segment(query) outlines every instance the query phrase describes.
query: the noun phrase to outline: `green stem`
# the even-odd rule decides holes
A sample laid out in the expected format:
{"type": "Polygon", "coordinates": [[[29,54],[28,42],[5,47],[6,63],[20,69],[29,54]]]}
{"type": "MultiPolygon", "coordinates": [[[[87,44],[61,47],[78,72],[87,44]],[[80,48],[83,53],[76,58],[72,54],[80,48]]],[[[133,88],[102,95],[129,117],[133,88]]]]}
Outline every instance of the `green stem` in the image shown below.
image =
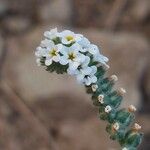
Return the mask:
{"type": "Polygon", "coordinates": [[[97,106],[99,109],[99,116],[101,120],[105,120],[108,121],[108,126],[107,124],[106,130],[109,134],[111,139],[119,142],[123,150],[136,150],[138,146],[141,142],[143,135],[144,134],[140,133],[139,132],[132,129],[131,126],[133,124],[135,117],[133,112],[131,112],[127,109],[121,109],[120,106],[123,99],[123,97],[119,91],[117,91],[113,90],[114,82],[114,81],[107,77],[105,77],[106,70],[102,67],[98,67],[97,74],[96,72],[97,79],[98,79],[96,84],[90,86],[86,86],[87,93],[91,94],[92,96],[93,105],[97,106]],[[112,108],[110,112],[105,112],[105,108],[109,105],[112,108]],[[103,103],[100,103],[100,102],[98,98],[99,95],[103,95],[103,103]],[[96,91],[92,89],[92,86],[98,86],[98,89],[97,87],[96,91]],[[115,128],[116,124],[120,126],[119,127],[117,130],[115,128]]]}

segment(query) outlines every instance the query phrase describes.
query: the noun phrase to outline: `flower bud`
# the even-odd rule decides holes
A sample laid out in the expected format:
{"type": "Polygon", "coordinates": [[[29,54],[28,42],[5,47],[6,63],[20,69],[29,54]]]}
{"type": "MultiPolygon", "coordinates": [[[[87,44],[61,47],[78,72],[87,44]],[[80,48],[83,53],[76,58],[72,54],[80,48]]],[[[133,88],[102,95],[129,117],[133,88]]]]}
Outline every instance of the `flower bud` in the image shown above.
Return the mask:
{"type": "Polygon", "coordinates": [[[124,88],[120,88],[118,91],[118,95],[119,93],[122,97],[125,93],[126,95],[126,90],[124,88]]]}
{"type": "Polygon", "coordinates": [[[118,77],[115,75],[111,75],[110,78],[110,80],[114,82],[118,81],[118,77]]]}
{"type": "Polygon", "coordinates": [[[108,105],[105,107],[105,112],[108,113],[113,109],[108,105]]]}
{"type": "Polygon", "coordinates": [[[136,111],[136,107],[134,105],[130,105],[128,108],[129,112],[135,112],[136,111]]]}
{"type": "Polygon", "coordinates": [[[98,97],[98,101],[102,104],[104,103],[104,95],[100,94],[98,97]]]}
{"type": "Polygon", "coordinates": [[[97,90],[98,86],[99,85],[93,84],[92,87],[92,91],[95,92],[97,90]]]}
{"type": "Polygon", "coordinates": [[[115,122],[117,123],[114,123],[113,128],[115,131],[118,131],[120,126],[119,127],[119,123],[115,122]]]}
{"type": "Polygon", "coordinates": [[[133,129],[137,131],[141,129],[141,126],[139,124],[135,123],[133,129]]]}

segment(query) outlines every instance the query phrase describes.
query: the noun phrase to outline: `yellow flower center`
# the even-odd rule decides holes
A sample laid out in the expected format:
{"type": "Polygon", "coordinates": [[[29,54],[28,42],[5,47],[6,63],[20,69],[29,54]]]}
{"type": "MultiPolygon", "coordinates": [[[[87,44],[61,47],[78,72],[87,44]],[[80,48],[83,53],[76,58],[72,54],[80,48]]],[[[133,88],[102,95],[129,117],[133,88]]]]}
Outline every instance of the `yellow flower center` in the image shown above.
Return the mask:
{"type": "Polygon", "coordinates": [[[49,55],[53,57],[53,56],[57,56],[57,54],[58,54],[56,49],[52,49],[49,53],[49,55]]]}
{"type": "Polygon", "coordinates": [[[74,56],[76,55],[72,52],[68,54],[68,59],[72,60],[75,59],[76,56],[74,56]]]}
{"type": "Polygon", "coordinates": [[[67,41],[73,41],[74,39],[74,37],[72,36],[66,36],[67,41]]]}

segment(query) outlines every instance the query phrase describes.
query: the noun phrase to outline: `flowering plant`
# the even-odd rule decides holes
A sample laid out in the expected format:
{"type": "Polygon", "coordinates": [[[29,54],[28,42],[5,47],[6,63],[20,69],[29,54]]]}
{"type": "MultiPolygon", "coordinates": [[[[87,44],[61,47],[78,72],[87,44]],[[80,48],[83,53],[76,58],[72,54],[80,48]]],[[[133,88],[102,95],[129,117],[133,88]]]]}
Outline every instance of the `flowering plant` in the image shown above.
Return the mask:
{"type": "Polygon", "coordinates": [[[141,142],[143,134],[139,132],[141,126],[136,123],[133,124],[135,117],[134,113],[136,109],[132,104],[126,110],[125,108],[121,109],[120,106],[123,99],[123,95],[127,92],[122,88],[115,90],[113,88],[114,84],[118,79],[116,75],[113,75],[109,77],[105,77],[105,73],[109,67],[107,64],[108,58],[101,54],[101,50],[95,45],[91,43],[87,38],[80,34],[76,34],[68,30],[60,32],[57,31],[57,28],[51,30],[44,33],[45,39],[41,42],[39,47],[37,47],[35,54],[37,58],[36,61],[39,67],[41,65],[46,67],[46,70],[50,72],[56,72],[59,74],[68,73],[68,74],[76,77],[77,81],[85,86],[87,93],[91,94],[92,98],[93,104],[99,108],[99,116],[101,120],[107,120],[108,124],[105,130],[109,133],[111,140],[116,140],[120,143],[122,150],[136,150],[138,146],[141,142]]]}

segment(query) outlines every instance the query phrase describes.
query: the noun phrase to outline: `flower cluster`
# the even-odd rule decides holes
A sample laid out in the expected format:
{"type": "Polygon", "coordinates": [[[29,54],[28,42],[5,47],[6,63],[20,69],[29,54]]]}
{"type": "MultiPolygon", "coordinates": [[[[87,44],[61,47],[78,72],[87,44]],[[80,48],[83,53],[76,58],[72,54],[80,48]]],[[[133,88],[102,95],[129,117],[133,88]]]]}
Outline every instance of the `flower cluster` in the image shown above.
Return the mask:
{"type": "Polygon", "coordinates": [[[97,69],[96,65],[98,64],[105,65],[108,60],[109,59],[101,54],[100,53],[100,49],[95,45],[90,43],[90,42],[87,38],[80,34],[75,34],[75,33],[68,30],[67,30],[60,32],[57,31],[57,28],[51,30],[44,33],[45,38],[41,43],[39,47],[37,47],[35,54],[37,58],[37,64],[41,66],[41,62],[42,58],[44,61],[44,65],[48,67],[53,65],[54,63],[58,63],[62,65],[67,67],[67,73],[76,77],[78,82],[84,84],[88,86],[92,84],[97,82],[97,78],[95,75],[96,71],[97,73],[97,69]]]}
{"type": "Polygon", "coordinates": [[[51,30],[44,33],[45,39],[41,42],[39,47],[37,47],[35,54],[37,58],[37,64],[45,66],[47,71],[53,72],[54,71],[61,74],[65,72],[76,77],[77,81],[85,85],[88,94],[91,94],[92,96],[93,105],[97,106],[99,109],[99,116],[101,120],[107,120],[108,122],[106,130],[109,134],[110,138],[119,142],[123,150],[137,150],[137,148],[141,142],[144,133],[138,132],[141,128],[140,124],[134,123],[134,127],[132,127],[135,117],[134,113],[136,110],[135,106],[131,105],[126,109],[124,108],[120,108],[123,97],[126,92],[127,91],[123,88],[116,90],[113,88],[115,83],[118,79],[117,75],[112,75],[109,77],[105,76],[107,70],[109,66],[106,63],[108,62],[108,58],[102,55],[99,48],[95,45],[91,43],[87,38],[80,34],[76,34],[68,30],[60,32],[58,32],[56,28],[51,30]]]}

